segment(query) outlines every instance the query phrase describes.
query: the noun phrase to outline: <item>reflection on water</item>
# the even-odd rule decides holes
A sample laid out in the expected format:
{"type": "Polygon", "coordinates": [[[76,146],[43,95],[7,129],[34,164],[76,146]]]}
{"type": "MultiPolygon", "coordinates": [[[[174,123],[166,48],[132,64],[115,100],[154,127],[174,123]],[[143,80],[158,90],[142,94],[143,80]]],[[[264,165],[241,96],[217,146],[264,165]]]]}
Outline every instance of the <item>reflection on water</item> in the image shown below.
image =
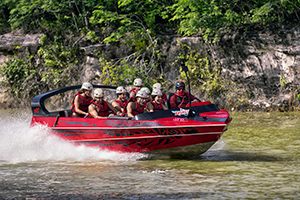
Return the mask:
{"type": "Polygon", "coordinates": [[[39,127],[29,128],[30,116],[25,114],[17,115],[7,111],[0,111],[2,115],[0,122],[1,129],[0,134],[0,199],[22,198],[65,199],[215,199],[299,199],[300,191],[300,113],[235,113],[233,122],[222,138],[211,150],[195,159],[167,159],[153,158],[149,159],[141,154],[118,154],[110,152],[104,152],[84,147],[75,147],[50,135],[45,127],[39,127]]]}

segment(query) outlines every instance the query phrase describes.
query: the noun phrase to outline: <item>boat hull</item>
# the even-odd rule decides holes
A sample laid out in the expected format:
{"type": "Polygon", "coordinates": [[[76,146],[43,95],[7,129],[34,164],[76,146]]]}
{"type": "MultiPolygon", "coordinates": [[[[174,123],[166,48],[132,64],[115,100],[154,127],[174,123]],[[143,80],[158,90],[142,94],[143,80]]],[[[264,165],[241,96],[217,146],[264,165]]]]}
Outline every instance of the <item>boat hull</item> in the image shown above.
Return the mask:
{"type": "Polygon", "coordinates": [[[165,152],[182,153],[188,152],[192,148],[199,154],[203,153],[209,149],[221,136],[226,129],[227,124],[223,122],[201,122],[184,119],[171,118],[167,119],[150,121],[146,120],[142,121],[129,120],[97,119],[87,119],[62,117],[58,120],[54,117],[33,117],[32,124],[39,123],[43,123],[51,128],[52,133],[63,139],[71,142],[77,145],[84,145],[110,151],[125,152],[142,152],[161,153],[165,152]]]}
{"type": "MultiPolygon", "coordinates": [[[[52,90],[42,94],[33,97],[31,104],[32,113],[33,113],[31,125],[39,124],[43,124],[47,126],[51,129],[52,133],[65,140],[73,143],[77,145],[84,145],[110,151],[125,152],[149,152],[153,153],[160,152],[180,153],[191,152],[200,154],[208,150],[215,142],[219,140],[231,120],[228,112],[223,109],[219,109],[217,105],[208,101],[200,102],[192,102],[184,108],[163,110],[152,112],[145,112],[137,115],[130,119],[127,117],[106,117],[101,119],[72,117],[69,109],[65,106],[58,105],[54,110],[47,109],[47,101],[55,103],[57,99],[61,99],[65,95],[73,90],[77,90],[82,87],[79,85],[52,90]]],[[[115,94],[115,86],[94,85],[94,88],[101,88],[111,94],[115,94]]]]}

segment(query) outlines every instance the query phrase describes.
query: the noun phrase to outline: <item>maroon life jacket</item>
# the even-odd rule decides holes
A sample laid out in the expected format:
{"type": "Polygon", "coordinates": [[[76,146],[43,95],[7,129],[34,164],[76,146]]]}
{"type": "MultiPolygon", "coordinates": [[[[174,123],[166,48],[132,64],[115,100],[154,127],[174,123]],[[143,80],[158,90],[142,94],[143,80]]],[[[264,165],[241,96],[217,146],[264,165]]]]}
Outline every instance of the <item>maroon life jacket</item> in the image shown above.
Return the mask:
{"type": "Polygon", "coordinates": [[[96,106],[96,110],[98,114],[98,116],[105,117],[109,116],[109,114],[113,113],[113,112],[108,105],[109,104],[105,101],[101,102],[103,103],[97,102],[94,100],[93,99],[92,104],[96,106]]]}
{"type": "Polygon", "coordinates": [[[154,101],[151,102],[153,106],[153,110],[156,111],[161,110],[165,110],[163,108],[163,104],[162,103],[158,103],[154,101]]]}
{"type": "Polygon", "coordinates": [[[138,88],[132,88],[129,93],[129,94],[133,92],[134,93],[136,94],[140,89],[138,88]]]}
{"type": "Polygon", "coordinates": [[[124,114],[127,113],[127,106],[128,102],[126,99],[124,102],[118,99],[114,101],[118,103],[120,107],[124,109],[124,113],[123,111],[124,114]]]}
{"type": "Polygon", "coordinates": [[[163,103],[166,103],[167,101],[167,97],[166,93],[163,93],[162,96],[163,103]]]}
{"type": "Polygon", "coordinates": [[[72,102],[72,106],[71,111],[76,113],[80,116],[84,116],[83,115],[76,112],[75,110],[75,106],[74,101],[76,96],[78,96],[79,105],[79,109],[85,112],[88,112],[88,107],[91,103],[92,99],[92,97],[88,97],[80,95],[80,93],[77,93],[74,98],[72,102]]]}
{"type": "Polygon", "coordinates": [[[144,113],[145,109],[147,105],[148,104],[142,105],[138,104],[140,103],[135,102],[135,107],[136,107],[132,112],[132,113],[134,116],[138,114],[144,113]]]}
{"type": "MultiPolygon", "coordinates": [[[[137,92],[141,89],[137,88],[132,88],[129,93],[130,94],[133,92],[135,95],[136,96],[137,92]]],[[[136,102],[136,97],[131,97],[130,97],[128,101],[129,102],[136,102]]]]}
{"type": "Polygon", "coordinates": [[[177,107],[181,108],[186,106],[189,102],[189,95],[192,102],[195,98],[194,96],[187,92],[184,92],[184,95],[180,96],[175,93],[174,92],[174,96],[177,107]]]}

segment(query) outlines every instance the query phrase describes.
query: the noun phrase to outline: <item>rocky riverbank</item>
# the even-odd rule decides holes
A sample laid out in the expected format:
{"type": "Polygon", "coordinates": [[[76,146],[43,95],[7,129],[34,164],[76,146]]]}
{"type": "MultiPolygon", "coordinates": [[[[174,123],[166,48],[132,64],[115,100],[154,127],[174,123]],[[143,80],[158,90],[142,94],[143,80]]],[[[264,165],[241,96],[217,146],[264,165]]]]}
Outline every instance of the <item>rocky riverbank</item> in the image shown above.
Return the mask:
{"type": "MultiPolygon", "coordinates": [[[[254,30],[250,32],[239,32],[229,35],[224,35],[218,44],[212,45],[205,44],[199,37],[166,37],[160,44],[160,48],[163,56],[165,77],[172,83],[178,78],[179,70],[174,70],[173,66],[175,57],[179,55],[182,42],[191,49],[207,56],[211,63],[221,68],[221,77],[226,83],[226,89],[222,96],[209,96],[209,94],[203,94],[203,98],[208,98],[224,107],[240,110],[288,110],[299,109],[300,87],[300,30],[299,26],[287,26],[273,30],[254,30]]],[[[21,33],[8,33],[0,36],[0,66],[13,57],[28,51],[32,54],[36,54],[39,48],[42,34],[25,35],[21,33]]],[[[86,46],[83,43],[80,47],[83,59],[81,63],[78,64],[81,76],[77,82],[71,81],[70,84],[79,84],[83,81],[88,80],[94,80],[96,75],[101,73],[101,67],[99,67],[99,60],[96,53],[100,51],[108,55],[112,54],[116,55],[121,54],[123,50],[116,46],[103,45],[101,44],[86,46]]],[[[29,105],[30,99],[26,99],[26,103],[20,104],[11,93],[9,87],[5,83],[5,76],[0,77],[0,106],[3,108],[9,108],[29,105]]],[[[194,86],[193,88],[196,94],[201,95],[194,86]]]]}

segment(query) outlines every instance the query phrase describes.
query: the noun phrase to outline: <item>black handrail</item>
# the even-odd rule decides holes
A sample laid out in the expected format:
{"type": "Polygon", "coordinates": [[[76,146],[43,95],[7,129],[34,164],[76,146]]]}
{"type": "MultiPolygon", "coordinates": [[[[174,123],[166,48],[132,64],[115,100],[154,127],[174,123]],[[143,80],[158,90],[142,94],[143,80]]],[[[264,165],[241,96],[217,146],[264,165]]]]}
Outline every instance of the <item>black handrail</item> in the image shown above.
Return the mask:
{"type": "MultiPolygon", "coordinates": [[[[46,99],[47,99],[55,95],[66,92],[67,91],[79,89],[81,88],[81,85],[77,85],[73,86],[68,86],[63,88],[57,89],[52,90],[47,92],[33,97],[31,102],[31,106],[32,112],[34,116],[40,116],[51,115],[51,114],[46,108],[44,103],[46,99]]],[[[100,85],[94,85],[93,83],[93,87],[96,88],[112,89],[116,89],[116,86],[100,85]]]]}

